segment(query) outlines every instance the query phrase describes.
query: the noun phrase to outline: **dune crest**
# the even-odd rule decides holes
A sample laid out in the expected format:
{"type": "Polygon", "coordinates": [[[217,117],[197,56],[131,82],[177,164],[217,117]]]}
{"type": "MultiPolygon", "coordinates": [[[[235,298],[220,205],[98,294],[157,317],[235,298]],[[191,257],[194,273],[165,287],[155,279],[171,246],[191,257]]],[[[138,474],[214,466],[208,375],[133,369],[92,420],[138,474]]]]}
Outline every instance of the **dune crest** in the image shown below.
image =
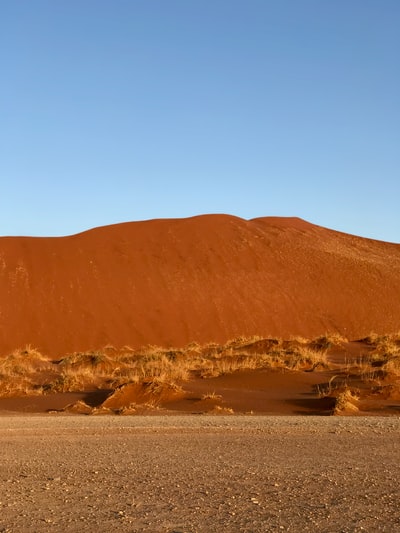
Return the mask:
{"type": "Polygon", "coordinates": [[[374,332],[381,333],[400,330],[400,245],[365,239],[316,226],[300,219],[270,217],[246,220],[227,215],[205,215],[186,219],[153,220],[105,226],[72,236],[55,238],[0,237],[0,355],[29,343],[53,357],[74,351],[93,349],[109,344],[138,346],[146,344],[182,346],[189,342],[222,342],[239,335],[281,336],[287,338],[293,335],[312,337],[328,332],[338,332],[351,340],[374,332]]]}

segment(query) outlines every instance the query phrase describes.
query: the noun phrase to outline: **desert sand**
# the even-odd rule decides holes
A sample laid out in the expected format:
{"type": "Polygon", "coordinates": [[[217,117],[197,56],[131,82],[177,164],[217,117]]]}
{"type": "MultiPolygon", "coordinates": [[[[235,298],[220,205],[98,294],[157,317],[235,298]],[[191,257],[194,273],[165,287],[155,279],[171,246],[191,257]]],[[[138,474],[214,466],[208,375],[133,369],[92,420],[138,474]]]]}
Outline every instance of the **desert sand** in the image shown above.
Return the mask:
{"type": "Polygon", "coordinates": [[[400,245],[366,239],[332,231],[295,218],[262,218],[249,221],[226,215],[206,215],[185,219],[133,222],[98,228],[77,235],[57,238],[0,237],[0,355],[29,345],[54,358],[75,351],[98,349],[108,345],[137,347],[148,344],[179,347],[191,342],[224,342],[239,335],[289,338],[297,334],[309,338],[329,332],[339,333],[351,341],[372,333],[394,333],[400,328],[400,245]]]}
{"type": "Polygon", "coordinates": [[[133,222],[98,228],[77,235],[57,238],[0,237],[0,411],[41,413],[63,411],[80,414],[140,414],[146,405],[145,412],[216,414],[247,413],[291,415],[336,414],[354,414],[398,414],[400,410],[400,335],[395,336],[400,324],[400,245],[357,237],[322,228],[296,218],[262,218],[248,221],[227,215],[209,215],[183,219],[133,222]]]}
{"type": "Polygon", "coordinates": [[[400,475],[400,418],[248,417],[72,417],[63,415],[56,417],[0,417],[0,442],[2,453],[0,468],[0,531],[10,533],[57,532],[70,533],[83,532],[216,533],[297,531],[362,532],[393,532],[399,530],[400,520],[398,479],[400,475]]]}

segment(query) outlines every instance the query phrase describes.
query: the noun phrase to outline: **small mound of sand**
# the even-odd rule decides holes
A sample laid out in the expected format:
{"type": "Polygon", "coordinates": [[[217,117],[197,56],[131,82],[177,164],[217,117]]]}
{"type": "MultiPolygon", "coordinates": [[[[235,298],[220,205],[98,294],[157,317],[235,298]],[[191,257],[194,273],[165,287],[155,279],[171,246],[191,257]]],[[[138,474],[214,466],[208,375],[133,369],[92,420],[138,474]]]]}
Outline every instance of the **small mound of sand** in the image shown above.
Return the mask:
{"type": "Polygon", "coordinates": [[[101,406],[93,408],[90,414],[95,416],[98,415],[107,415],[114,414],[114,412],[113,410],[108,408],[101,405],[101,406]]]}
{"type": "Polygon", "coordinates": [[[68,405],[64,407],[62,411],[77,414],[86,414],[84,415],[92,414],[93,409],[83,401],[80,400],[76,402],[68,405]]]}
{"type": "Polygon", "coordinates": [[[125,406],[115,411],[116,414],[121,415],[133,415],[138,413],[137,404],[129,404],[131,405],[125,406]]]}
{"type": "Polygon", "coordinates": [[[181,388],[174,384],[153,380],[139,383],[128,383],[119,387],[102,403],[102,407],[114,410],[120,410],[124,408],[131,408],[132,405],[139,404],[145,404],[149,406],[156,406],[161,403],[165,404],[173,400],[184,397],[185,393],[181,388]]]}
{"type": "Polygon", "coordinates": [[[208,411],[208,414],[217,415],[230,415],[234,414],[234,410],[232,408],[216,405],[212,410],[208,411]]]}
{"type": "Polygon", "coordinates": [[[260,355],[267,353],[274,349],[278,347],[280,343],[278,339],[259,339],[253,342],[251,342],[234,349],[239,350],[244,350],[247,352],[245,353],[260,355]]]}

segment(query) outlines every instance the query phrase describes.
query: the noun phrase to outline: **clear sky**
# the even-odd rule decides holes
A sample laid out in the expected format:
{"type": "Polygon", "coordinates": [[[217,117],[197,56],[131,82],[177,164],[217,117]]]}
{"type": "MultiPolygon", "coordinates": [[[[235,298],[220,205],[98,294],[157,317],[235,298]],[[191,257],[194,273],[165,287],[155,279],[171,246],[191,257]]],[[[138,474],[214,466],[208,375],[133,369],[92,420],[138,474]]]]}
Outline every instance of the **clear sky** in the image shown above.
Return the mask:
{"type": "Polygon", "coordinates": [[[183,217],[206,213],[228,213],[245,218],[264,216],[298,216],[316,224],[367,237],[400,243],[400,0],[0,0],[0,235],[65,235],[116,222],[157,218],[183,217]]]}

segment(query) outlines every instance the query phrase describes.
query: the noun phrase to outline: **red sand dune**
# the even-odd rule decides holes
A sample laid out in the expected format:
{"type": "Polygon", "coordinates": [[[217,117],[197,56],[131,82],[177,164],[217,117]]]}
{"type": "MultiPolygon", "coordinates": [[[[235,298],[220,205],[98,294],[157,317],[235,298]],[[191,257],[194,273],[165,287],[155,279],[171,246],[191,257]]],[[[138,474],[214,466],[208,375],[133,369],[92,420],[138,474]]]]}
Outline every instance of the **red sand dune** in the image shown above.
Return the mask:
{"type": "Polygon", "coordinates": [[[380,334],[400,330],[400,245],[365,239],[322,228],[296,218],[261,218],[248,221],[228,215],[208,215],[184,219],[155,220],[120,224],[98,228],[73,236],[54,238],[0,237],[0,355],[29,343],[48,355],[56,356],[73,351],[99,348],[109,343],[116,346],[152,344],[181,346],[191,341],[206,342],[211,341],[222,342],[239,335],[288,336],[297,335],[311,337],[328,332],[338,332],[351,339],[359,338],[374,331],[380,334]]]}

